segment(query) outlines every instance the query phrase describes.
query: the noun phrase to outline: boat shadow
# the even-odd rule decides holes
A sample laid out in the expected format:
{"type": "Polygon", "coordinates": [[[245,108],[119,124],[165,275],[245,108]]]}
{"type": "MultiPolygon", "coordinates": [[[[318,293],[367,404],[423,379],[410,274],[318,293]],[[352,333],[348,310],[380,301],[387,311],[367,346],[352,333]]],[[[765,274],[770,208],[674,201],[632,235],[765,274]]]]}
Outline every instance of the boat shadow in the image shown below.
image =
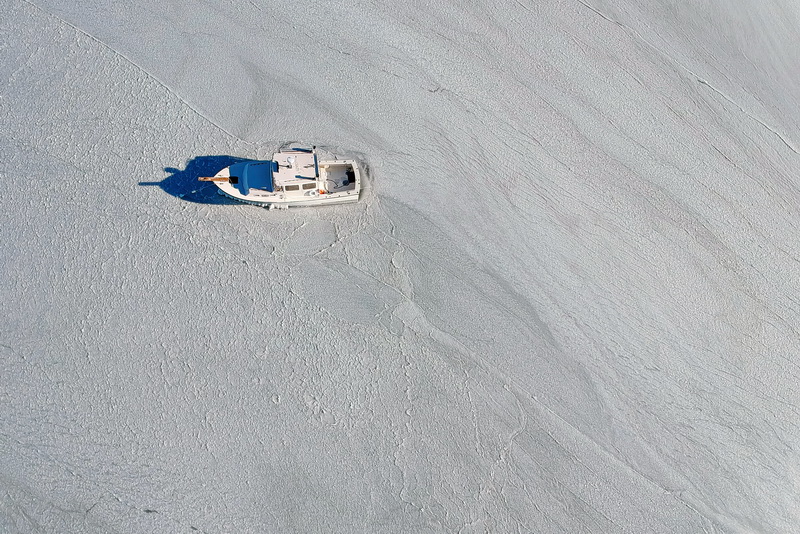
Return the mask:
{"type": "Polygon", "coordinates": [[[165,167],[164,171],[170,175],[160,181],[141,181],[138,185],[148,187],[158,186],[168,194],[189,202],[219,205],[230,205],[239,203],[218,193],[219,189],[211,182],[199,182],[197,177],[206,176],[214,176],[218,171],[235,163],[245,161],[253,161],[248,159],[224,155],[215,155],[213,156],[199,156],[189,160],[183,170],[173,167],[165,167]]]}

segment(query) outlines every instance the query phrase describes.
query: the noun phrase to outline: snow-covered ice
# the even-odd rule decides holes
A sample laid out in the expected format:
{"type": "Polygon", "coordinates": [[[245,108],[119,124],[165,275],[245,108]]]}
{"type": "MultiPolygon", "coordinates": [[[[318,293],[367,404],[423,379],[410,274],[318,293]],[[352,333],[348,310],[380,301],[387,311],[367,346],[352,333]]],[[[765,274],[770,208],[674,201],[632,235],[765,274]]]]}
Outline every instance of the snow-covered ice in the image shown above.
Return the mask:
{"type": "Polygon", "coordinates": [[[794,532],[800,524],[800,430],[798,426],[800,333],[800,5],[790,0],[637,3],[630,0],[549,0],[545,2],[267,2],[2,0],[0,280],[0,532],[148,532],[378,532],[794,532]],[[240,158],[260,157],[291,139],[335,147],[365,157],[371,173],[360,203],[340,207],[271,211],[230,202],[194,179],[240,158]]]}

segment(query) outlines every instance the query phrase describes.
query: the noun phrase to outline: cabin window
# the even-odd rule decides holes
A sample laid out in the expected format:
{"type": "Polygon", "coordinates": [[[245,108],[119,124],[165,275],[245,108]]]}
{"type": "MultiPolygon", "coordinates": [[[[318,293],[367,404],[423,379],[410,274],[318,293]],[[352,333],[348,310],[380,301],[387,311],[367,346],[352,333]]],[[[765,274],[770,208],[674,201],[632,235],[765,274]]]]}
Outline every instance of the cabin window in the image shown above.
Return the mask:
{"type": "Polygon", "coordinates": [[[299,191],[300,187],[299,184],[294,184],[296,185],[287,185],[284,187],[285,191],[299,191]]]}
{"type": "Polygon", "coordinates": [[[316,187],[316,183],[305,183],[301,185],[304,190],[309,190],[317,188],[316,187]]]}

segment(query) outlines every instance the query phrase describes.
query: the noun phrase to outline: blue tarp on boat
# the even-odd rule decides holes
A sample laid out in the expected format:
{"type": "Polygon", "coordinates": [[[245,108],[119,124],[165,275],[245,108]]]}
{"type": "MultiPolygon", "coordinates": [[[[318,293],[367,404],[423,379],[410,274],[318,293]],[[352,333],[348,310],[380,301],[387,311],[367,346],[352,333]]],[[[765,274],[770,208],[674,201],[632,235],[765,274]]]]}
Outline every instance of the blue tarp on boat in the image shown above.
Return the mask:
{"type": "Polygon", "coordinates": [[[238,183],[234,184],[237,189],[244,195],[249,194],[250,189],[257,189],[269,191],[274,191],[273,172],[278,170],[278,164],[274,161],[247,161],[236,163],[230,167],[230,177],[238,177],[238,183]]]}

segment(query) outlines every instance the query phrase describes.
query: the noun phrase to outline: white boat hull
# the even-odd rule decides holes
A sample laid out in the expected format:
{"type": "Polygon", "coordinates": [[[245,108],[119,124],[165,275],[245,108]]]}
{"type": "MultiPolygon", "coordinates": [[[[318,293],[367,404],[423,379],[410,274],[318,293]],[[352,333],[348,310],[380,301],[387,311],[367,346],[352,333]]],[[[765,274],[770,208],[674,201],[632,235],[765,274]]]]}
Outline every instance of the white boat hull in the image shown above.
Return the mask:
{"type": "Polygon", "coordinates": [[[358,161],[353,159],[336,159],[318,160],[316,149],[295,149],[283,149],[274,155],[272,161],[252,161],[240,162],[221,170],[213,177],[200,179],[207,181],[213,181],[221,193],[228,197],[246,203],[279,208],[316,206],[349,203],[358,201],[361,188],[361,169],[358,161]]]}
{"type": "Polygon", "coordinates": [[[359,193],[341,193],[324,195],[319,195],[315,198],[302,199],[294,198],[287,199],[283,195],[273,196],[253,194],[245,195],[226,191],[224,188],[220,187],[220,193],[235,200],[250,204],[279,207],[306,207],[333,204],[351,203],[359,201],[359,193]]]}

